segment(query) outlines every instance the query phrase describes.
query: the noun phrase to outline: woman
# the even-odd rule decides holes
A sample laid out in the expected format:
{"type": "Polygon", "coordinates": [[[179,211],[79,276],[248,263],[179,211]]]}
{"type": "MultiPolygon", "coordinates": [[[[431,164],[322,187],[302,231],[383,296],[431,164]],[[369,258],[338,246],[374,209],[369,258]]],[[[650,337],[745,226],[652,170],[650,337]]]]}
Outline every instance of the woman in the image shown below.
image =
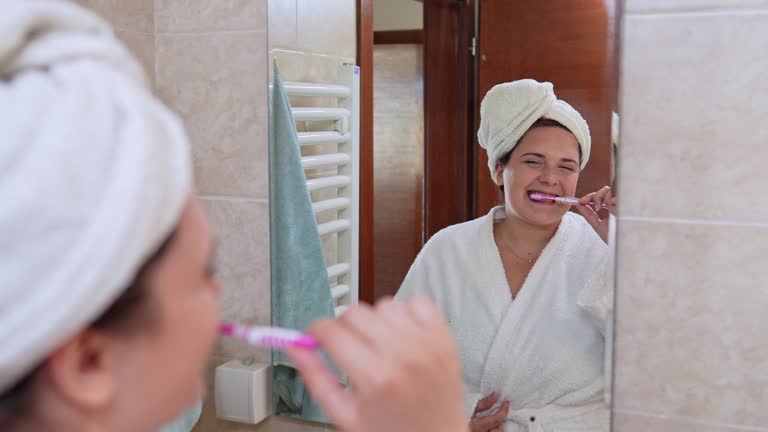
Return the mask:
{"type": "MultiPolygon", "coordinates": [[[[487,150],[492,178],[504,193],[504,205],[493,209],[488,215],[442,230],[430,239],[414,262],[396,298],[407,299],[422,293],[432,298],[445,315],[458,342],[465,387],[465,409],[472,430],[608,431],[608,411],[602,405],[603,336],[575,300],[597,272],[604,271],[607,255],[604,239],[608,225],[589,206],[576,207],[583,217],[570,212],[567,205],[533,200],[531,194],[538,193],[559,196],[574,196],[580,173],[589,159],[591,140],[586,122],[571,106],[555,97],[551,84],[523,80],[498,85],[489,91],[481,106],[480,144],[487,150]]],[[[609,188],[582,198],[583,203],[593,201],[597,209],[611,196],[609,188]]]]}
{"type": "MultiPolygon", "coordinates": [[[[4,432],[48,431],[119,432],[155,431],[201,398],[204,386],[201,377],[217,328],[217,295],[220,289],[213,274],[211,233],[193,190],[187,141],[179,121],[147,91],[140,69],[101,19],[63,1],[8,0],[0,17],[0,178],[0,239],[0,429],[4,432]]],[[[461,431],[464,427],[461,417],[443,414],[460,410],[460,383],[458,361],[446,326],[432,305],[423,299],[404,305],[384,302],[375,308],[353,307],[343,321],[319,321],[311,331],[355,385],[354,392],[344,392],[314,352],[290,351],[311,390],[341,431],[385,431],[396,420],[400,430],[461,431]],[[426,400],[431,388],[440,389],[439,397],[426,400]],[[435,372],[435,362],[446,367],[435,372]]]]}

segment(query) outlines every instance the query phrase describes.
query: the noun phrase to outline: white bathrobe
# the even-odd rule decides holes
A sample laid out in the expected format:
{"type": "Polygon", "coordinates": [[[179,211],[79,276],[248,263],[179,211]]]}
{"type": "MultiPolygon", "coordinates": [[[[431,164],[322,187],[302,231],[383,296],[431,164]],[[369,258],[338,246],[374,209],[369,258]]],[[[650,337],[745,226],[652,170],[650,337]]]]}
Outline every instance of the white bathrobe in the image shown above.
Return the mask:
{"type": "Polygon", "coordinates": [[[493,234],[494,221],[505,217],[504,207],[497,207],[486,216],[444,229],[431,238],[413,264],[396,297],[400,301],[421,293],[433,299],[446,317],[458,344],[463,373],[466,415],[470,416],[479,400],[493,392],[499,394],[499,402],[510,401],[510,408],[504,430],[508,432],[525,431],[551,432],[580,431],[609,431],[609,412],[602,399],[604,339],[599,327],[577,303],[578,294],[589,284],[593,274],[607,263],[607,246],[581,216],[571,213],[565,215],[554,237],[543,251],[524,283],[517,297],[513,300],[493,234]]]}

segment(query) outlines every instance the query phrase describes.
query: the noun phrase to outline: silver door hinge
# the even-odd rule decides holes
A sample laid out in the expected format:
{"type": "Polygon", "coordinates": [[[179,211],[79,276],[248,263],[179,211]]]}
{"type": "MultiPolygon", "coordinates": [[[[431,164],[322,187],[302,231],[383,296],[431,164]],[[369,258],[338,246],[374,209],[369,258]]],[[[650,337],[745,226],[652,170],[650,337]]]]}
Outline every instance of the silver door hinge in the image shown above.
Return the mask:
{"type": "Polygon", "coordinates": [[[471,45],[470,50],[472,56],[475,56],[476,54],[477,42],[476,37],[472,37],[471,41],[471,45]]]}

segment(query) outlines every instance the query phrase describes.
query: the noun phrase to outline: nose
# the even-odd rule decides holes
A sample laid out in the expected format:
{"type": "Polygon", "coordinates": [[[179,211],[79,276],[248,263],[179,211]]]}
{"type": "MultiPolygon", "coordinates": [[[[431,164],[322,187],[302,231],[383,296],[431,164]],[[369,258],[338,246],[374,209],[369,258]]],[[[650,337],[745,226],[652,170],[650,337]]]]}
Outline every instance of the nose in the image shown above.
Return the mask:
{"type": "Polygon", "coordinates": [[[553,186],[557,184],[557,177],[554,170],[548,167],[544,167],[541,171],[539,176],[539,180],[541,183],[549,186],[553,186]]]}

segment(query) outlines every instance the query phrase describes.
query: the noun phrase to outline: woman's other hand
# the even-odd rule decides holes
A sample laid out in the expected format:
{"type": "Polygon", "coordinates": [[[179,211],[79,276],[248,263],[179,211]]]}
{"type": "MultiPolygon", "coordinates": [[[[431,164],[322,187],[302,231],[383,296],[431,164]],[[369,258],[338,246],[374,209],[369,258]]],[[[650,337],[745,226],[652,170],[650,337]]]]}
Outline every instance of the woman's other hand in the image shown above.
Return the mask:
{"type": "Polygon", "coordinates": [[[469,424],[470,432],[489,432],[502,431],[504,422],[508,413],[510,403],[506,400],[494,414],[483,415],[483,412],[488,411],[496,404],[498,397],[496,393],[491,394],[480,400],[477,404],[469,424]]]}

